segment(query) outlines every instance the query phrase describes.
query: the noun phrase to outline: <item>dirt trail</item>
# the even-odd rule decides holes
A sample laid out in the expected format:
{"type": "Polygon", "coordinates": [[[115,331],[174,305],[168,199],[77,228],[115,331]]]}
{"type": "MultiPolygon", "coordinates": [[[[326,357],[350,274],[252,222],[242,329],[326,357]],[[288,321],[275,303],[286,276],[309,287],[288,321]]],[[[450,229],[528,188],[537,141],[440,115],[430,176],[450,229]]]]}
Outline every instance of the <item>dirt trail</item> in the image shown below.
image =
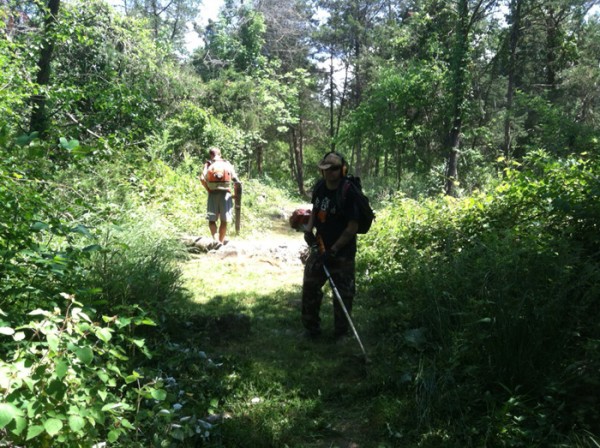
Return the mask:
{"type": "Polygon", "coordinates": [[[249,236],[239,237],[232,235],[228,243],[217,249],[212,248],[212,241],[208,236],[196,237],[188,237],[188,241],[197,241],[191,252],[196,252],[184,266],[184,274],[190,287],[194,288],[194,284],[205,289],[207,285],[199,286],[208,271],[228,280],[226,284],[210,285],[211,291],[203,291],[212,295],[229,295],[246,291],[258,291],[267,294],[275,290],[301,286],[303,267],[301,257],[307,249],[302,234],[290,228],[287,220],[281,219],[274,222],[269,230],[249,236]]]}
{"type": "MultiPolygon", "coordinates": [[[[303,272],[302,253],[307,249],[302,233],[294,231],[283,218],[264,233],[242,239],[233,235],[229,243],[217,249],[213,249],[195,255],[185,264],[184,271],[187,285],[200,303],[232,303],[243,309],[242,314],[247,314],[249,327],[242,338],[220,335],[217,346],[212,346],[223,358],[251,368],[237,373],[253,393],[259,395],[263,382],[269,383],[268,390],[281,390],[281,396],[266,392],[273,407],[278,403],[322,402],[318,414],[308,417],[300,411],[290,419],[300,421],[295,445],[309,448],[324,447],[354,448],[370,446],[364,425],[364,409],[348,398],[356,394],[361,395],[364,379],[362,370],[356,366],[356,354],[358,347],[352,339],[338,346],[328,339],[316,343],[300,338],[303,330],[300,324],[300,291],[303,272]],[[213,276],[227,278],[226,282],[217,283],[206,281],[208,271],[213,276]],[[315,435],[312,422],[317,420],[325,422],[315,435]],[[261,370],[260,379],[253,377],[254,370],[261,370]],[[310,430],[310,434],[301,433],[310,430]]],[[[241,404],[231,400],[226,410],[234,419],[245,412],[241,404]]],[[[325,304],[322,311],[325,326],[332,327],[331,306],[325,304]]]]}

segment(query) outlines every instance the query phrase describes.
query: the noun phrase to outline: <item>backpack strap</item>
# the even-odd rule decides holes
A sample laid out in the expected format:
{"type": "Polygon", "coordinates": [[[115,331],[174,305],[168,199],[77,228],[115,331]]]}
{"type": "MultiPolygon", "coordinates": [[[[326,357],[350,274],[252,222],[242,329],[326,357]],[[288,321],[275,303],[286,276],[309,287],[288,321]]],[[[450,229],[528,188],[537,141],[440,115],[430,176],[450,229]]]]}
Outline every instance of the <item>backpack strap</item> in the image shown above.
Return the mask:
{"type": "Polygon", "coordinates": [[[313,189],[311,198],[311,202],[313,205],[316,198],[317,192],[322,189],[325,184],[325,180],[324,179],[320,179],[315,185],[313,189]]]}

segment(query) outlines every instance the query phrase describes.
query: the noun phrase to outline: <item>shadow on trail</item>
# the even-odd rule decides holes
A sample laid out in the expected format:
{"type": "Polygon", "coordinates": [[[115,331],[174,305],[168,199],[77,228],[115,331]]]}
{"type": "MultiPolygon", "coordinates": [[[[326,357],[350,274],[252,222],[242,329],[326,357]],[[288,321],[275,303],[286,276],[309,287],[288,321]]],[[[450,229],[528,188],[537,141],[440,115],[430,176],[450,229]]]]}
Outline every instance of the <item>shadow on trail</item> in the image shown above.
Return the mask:
{"type": "Polygon", "coordinates": [[[196,354],[178,372],[186,371],[197,389],[190,393],[212,403],[211,411],[215,422],[213,441],[216,446],[239,447],[319,447],[323,446],[352,447],[385,446],[374,443],[368,430],[367,419],[368,401],[376,395],[373,384],[369,383],[364,364],[360,361],[360,347],[352,337],[338,344],[327,334],[333,334],[331,300],[324,299],[322,314],[324,336],[316,341],[304,339],[300,316],[300,292],[298,287],[262,296],[242,294],[218,295],[202,304],[193,304],[184,316],[171,316],[167,325],[169,342],[196,354]]]}

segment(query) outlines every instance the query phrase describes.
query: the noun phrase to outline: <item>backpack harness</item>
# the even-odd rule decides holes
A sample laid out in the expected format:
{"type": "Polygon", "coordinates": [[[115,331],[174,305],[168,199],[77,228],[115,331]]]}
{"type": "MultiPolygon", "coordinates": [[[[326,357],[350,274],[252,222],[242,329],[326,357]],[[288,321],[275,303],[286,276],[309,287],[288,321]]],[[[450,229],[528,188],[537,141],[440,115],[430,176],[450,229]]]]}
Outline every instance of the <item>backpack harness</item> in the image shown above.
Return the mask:
{"type": "Polygon", "coordinates": [[[210,191],[230,191],[232,178],[231,165],[226,160],[221,159],[211,162],[207,170],[206,179],[207,186],[210,191]]]}
{"type": "MultiPolygon", "coordinates": [[[[352,188],[355,194],[357,207],[359,212],[358,225],[358,234],[366,234],[369,230],[375,218],[375,214],[370,205],[370,202],[367,196],[363,193],[361,181],[359,177],[348,175],[342,181],[336,195],[338,207],[343,210],[344,201],[346,200],[348,191],[352,188]]],[[[321,179],[316,185],[314,190],[315,192],[325,185],[325,180],[321,179]]]]}

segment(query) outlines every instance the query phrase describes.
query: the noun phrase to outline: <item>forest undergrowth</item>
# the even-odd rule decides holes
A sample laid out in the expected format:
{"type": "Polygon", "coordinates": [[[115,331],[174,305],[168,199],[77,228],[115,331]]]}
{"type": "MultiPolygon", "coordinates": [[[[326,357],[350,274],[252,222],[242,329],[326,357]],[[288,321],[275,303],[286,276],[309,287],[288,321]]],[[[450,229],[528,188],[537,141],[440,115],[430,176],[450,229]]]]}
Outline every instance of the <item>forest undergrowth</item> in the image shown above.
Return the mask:
{"type": "Polygon", "coordinates": [[[302,264],[284,251],[301,249],[301,235],[286,227],[286,216],[304,201],[259,181],[247,181],[242,233],[215,253],[189,254],[181,243],[182,234],[207,234],[202,193],[191,164],[175,170],[156,160],[128,177],[110,165],[97,165],[95,172],[54,178],[54,183],[78,188],[42,188],[30,179],[43,168],[4,163],[0,174],[3,223],[4,252],[0,335],[3,341],[0,368],[0,433],[3,446],[53,446],[86,447],[106,442],[116,447],[458,447],[595,447],[598,442],[598,358],[599,220],[597,161],[583,156],[557,160],[542,151],[518,166],[506,165],[503,178],[485,190],[463,198],[409,199],[400,194],[378,204],[376,222],[368,234],[360,237],[357,264],[358,293],[353,318],[372,363],[363,365],[358,344],[351,338],[339,345],[329,337],[332,321],[330,300],[323,304],[325,338],[316,342],[303,340],[299,316],[302,264]],[[92,213],[77,191],[96,197],[99,213],[92,213]]]}

